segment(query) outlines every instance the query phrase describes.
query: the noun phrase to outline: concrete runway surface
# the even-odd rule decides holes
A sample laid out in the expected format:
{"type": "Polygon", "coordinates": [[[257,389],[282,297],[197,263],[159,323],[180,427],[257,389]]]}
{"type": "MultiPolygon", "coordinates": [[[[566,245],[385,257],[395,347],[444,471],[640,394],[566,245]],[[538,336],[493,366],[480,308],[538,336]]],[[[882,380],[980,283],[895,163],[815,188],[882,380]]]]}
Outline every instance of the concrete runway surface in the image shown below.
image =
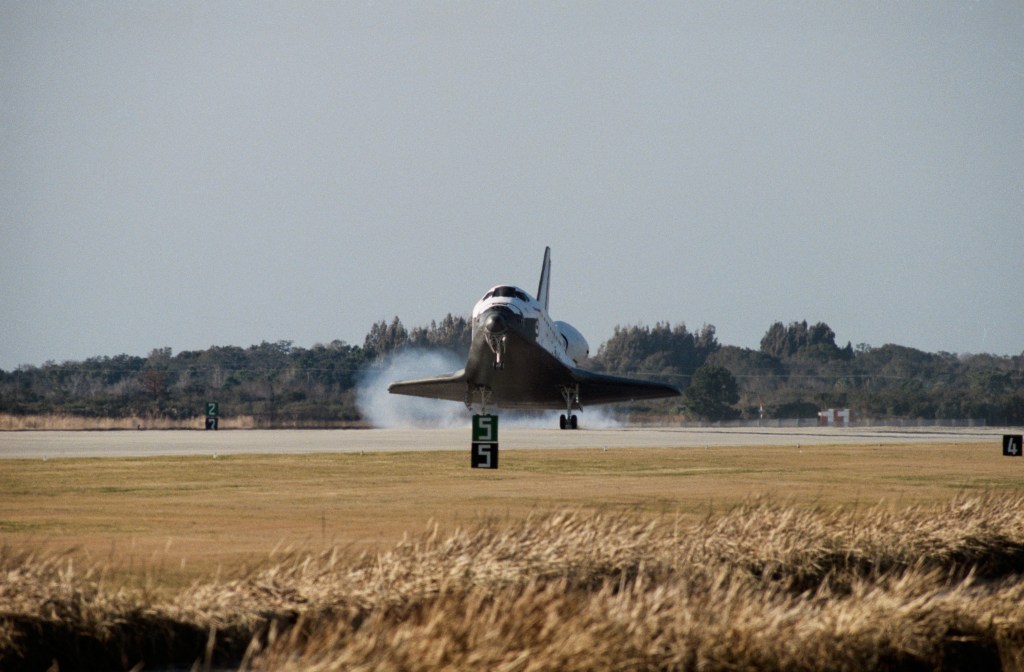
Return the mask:
{"type": "MultiPolygon", "coordinates": [[[[22,431],[0,432],[0,459],[40,459],[248,454],[275,454],[432,451],[453,451],[470,450],[470,427],[453,429],[289,430],[158,431],[22,431]]],[[[937,443],[990,443],[999,447],[1003,433],[1022,433],[1021,429],[989,428],[947,429],[941,428],[633,428],[563,431],[552,429],[501,427],[499,437],[501,449],[613,448],[632,447],[671,448],[695,448],[731,446],[878,445],[937,443]]]]}

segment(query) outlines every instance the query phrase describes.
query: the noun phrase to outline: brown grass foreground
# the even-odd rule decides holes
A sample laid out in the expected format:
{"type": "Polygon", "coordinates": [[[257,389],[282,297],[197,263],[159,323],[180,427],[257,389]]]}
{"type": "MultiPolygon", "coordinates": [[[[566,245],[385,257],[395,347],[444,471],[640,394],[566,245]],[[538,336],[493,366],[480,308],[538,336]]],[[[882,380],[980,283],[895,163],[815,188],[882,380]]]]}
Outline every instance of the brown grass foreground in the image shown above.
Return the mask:
{"type": "Polygon", "coordinates": [[[500,472],[472,472],[463,453],[438,453],[4,461],[0,474],[0,670],[75,669],[183,669],[192,665],[264,670],[607,669],[1024,669],[1024,495],[1019,464],[1001,457],[996,446],[919,446],[862,447],[507,451],[500,472]],[[405,530],[428,530],[403,540],[405,530]]]}
{"type": "Polygon", "coordinates": [[[5,552],[0,560],[0,669],[46,669],[56,660],[61,670],[210,665],[265,670],[607,669],[708,670],[1020,669],[1024,664],[1023,497],[962,496],[944,505],[904,509],[812,510],[755,501],[700,521],[644,520],[630,514],[560,513],[537,515],[511,525],[489,524],[445,536],[431,531],[382,553],[351,556],[339,550],[282,557],[240,579],[199,582],[166,600],[117,588],[66,559],[5,552]]]}

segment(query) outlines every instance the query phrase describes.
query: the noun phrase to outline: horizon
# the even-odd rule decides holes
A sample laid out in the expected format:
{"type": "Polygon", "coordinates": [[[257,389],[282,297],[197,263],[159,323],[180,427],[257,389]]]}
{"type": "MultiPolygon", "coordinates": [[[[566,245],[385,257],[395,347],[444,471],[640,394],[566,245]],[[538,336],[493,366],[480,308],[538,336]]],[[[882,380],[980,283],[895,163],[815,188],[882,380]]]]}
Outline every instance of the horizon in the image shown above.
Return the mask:
{"type": "MultiPolygon", "coordinates": [[[[246,345],[222,343],[199,348],[185,348],[179,350],[167,345],[150,348],[144,353],[98,353],[78,359],[48,360],[38,363],[24,363],[7,370],[0,366],[0,370],[9,373],[25,368],[43,368],[49,366],[64,366],[99,359],[111,359],[122,356],[135,357],[144,359],[161,350],[170,350],[172,358],[184,353],[193,352],[202,352],[216,348],[238,348],[245,350],[259,347],[264,344],[288,343],[290,348],[308,350],[321,346],[326,347],[335,341],[341,341],[344,345],[363,349],[364,341],[352,342],[342,339],[333,339],[329,341],[319,341],[309,344],[299,344],[290,339],[277,339],[272,341],[265,339],[259,342],[246,345]]],[[[853,348],[855,355],[860,353],[862,345],[872,350],[890,346],[914,349],[932,355],[948,355],[963,359],[976,356],[1007,358],[1024,357],[1024,352],[1006,355],[986,352],[967,352],[929,351],[898,343],[870,344],[862,342],[856,343],[848,339],[841,339],[837,333],[835,343],[842,350],[848,344],[853,348]]],[[[653,324],[638,324],[616,325],[614,329],[626,330],[631,328],[652,329],[661,324],[667,324],[671,329],[682,325],[691,333],[699,333],[700,329],[706,326],[716,326],[706,324],[695,330],[683,322],[668,323],[664,321],[653,324]]],[[[760,352],[760,345],[752,348],[719,340],[716,329],[715,337],[720,347],[731,347],[760,352]]],[[[410,332],[417,328],[428,328],[430,324],[407,325],[398,315],[383,321],[388,325],[397,317],[404,328],[410,332]]],[[[445,349],[426,346],[404,346],[398,350],[418,349],[428,353],[445,349]]],[[[597,344],[591,344],[593,354],[592,358],[597,356],[599,348],[615,336],[613,335],[597,344]]],[[[807,319],[788,322],[777,321],[787,327],[794,323],[806,322],[810,325],[816,324],[807,319]]],[[[453,315],[451,317],[469,320],[468,315],[453,315]]],[[[443,318],[431,320],[438,323],[443,318]]]]}

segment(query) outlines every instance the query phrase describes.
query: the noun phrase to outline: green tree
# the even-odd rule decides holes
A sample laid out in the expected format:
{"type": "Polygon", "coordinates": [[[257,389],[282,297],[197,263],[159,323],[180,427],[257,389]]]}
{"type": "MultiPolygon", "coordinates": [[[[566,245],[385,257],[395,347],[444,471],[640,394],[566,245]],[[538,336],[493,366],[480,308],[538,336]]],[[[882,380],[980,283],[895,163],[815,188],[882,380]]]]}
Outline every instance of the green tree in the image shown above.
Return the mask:
{"type": "Polygon", "coordinates": [[[689,332],[685,324],[672,325],[659,322],[653,328],[645,326],[635,326],[624,328],[616,326],[612,338],[600,347],[593,363],[598,369],[620,374],[635,373],[670,376],[689,376],[705,363],[708,357],[720,348],[713,325],[705,325],[698,334],[689,332]]]}
{"type": "MultiPolygon", "coordinates": [[[[471,342],[472,334],[471,322],[463,317],[455,317],[450,313],[438,324],[433,320],[429,327],[416,327],[408,335],[407,344],[411,347],[433,349],[443,349],[464,357],[468,354],[471,342]]],[[[381,327],[377,327],[378,333],[381,327]]]]}
{"type": "Polygon", "coordinates": [[[408,332],[396,315],[390,324],[382,320],[372,326],[364,341],[363,349],[370,359],[380,359],[407,346],[409,336],[408,332]]]}
{"type": "Polygon", "coordinates": [[[824,361],[831,359],[852,359],[854,355],[852,346],[848,343],[845,348],[839,348],[835,342],[835,333],[826,323],[820,322],[811,326],[806,321],[792,322],[787,328],[780,322],[776,322],[770,326],[760,343],[761,351],[780,360],[798,356],[824,361]]]}
{"type": "Polygon", "coordinates": [[[739,416],[739,411],[732,406],[739,401],[737,381],[729,370],[721,366],[705,365],[695,372],[691,385],[684,391],[684,407],[702,419],[712,421],[735,419],[739,416]]]}

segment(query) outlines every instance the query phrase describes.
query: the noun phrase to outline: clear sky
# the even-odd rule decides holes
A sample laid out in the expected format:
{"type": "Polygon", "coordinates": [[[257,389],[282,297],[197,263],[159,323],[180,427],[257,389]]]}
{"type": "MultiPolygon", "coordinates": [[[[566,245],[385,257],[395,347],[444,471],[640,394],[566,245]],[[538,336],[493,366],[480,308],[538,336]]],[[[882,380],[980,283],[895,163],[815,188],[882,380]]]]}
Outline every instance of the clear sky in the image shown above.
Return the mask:
{"type": "Polygon", "coordinates": [[[931,351],[1019,354],[1024,350],[1024,2],[998,2],[287,2],[7,2],[0,10],[0,368],[109,355],[291,340],[303,348],[337,339],[360,345],[372,322],[399,316],[408,328],[463,313],[492,285],[511,282],[535,292],[544,245],[553,247],[552,315],[579,327],[595,350],[619,325],[685,322],[692,330],[713,323],[721,343],[755,348],[772,321],[827,321],[841,343],[896,343],[931,351]]]}

